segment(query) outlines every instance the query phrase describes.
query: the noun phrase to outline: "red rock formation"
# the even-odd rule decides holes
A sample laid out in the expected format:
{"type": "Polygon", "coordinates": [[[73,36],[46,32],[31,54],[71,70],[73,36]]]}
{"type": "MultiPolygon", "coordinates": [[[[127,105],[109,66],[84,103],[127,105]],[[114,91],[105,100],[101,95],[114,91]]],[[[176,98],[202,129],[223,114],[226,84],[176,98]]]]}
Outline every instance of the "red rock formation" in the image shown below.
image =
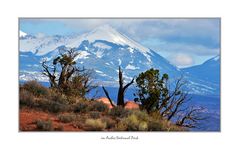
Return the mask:
{"type": "Polygon", "coordinates": [[[139,104],[138,104],[133,101],[127,101],[125,104],[125,109],[139,109],[139,104]]]}
{"type": "MultiPolygon", "coordinates": [[[[139,109],[139,104],[138,104],[133,101],[127,101],[125,104],[125,109],[139,109]]],[[[111,109],[113,108],[113,107],[108,99],[109,98],[103,97],[100,98],[95,100],[101,102],[105,104],[111,109]]]]}
{"type": "Polygon", "coordinates": [[[113,108],[113,107],[108,99],[109,98],[103,97],[102,97],[98,99],[95,100],[101,102],[105,104],[111,109],[113,108]]]}

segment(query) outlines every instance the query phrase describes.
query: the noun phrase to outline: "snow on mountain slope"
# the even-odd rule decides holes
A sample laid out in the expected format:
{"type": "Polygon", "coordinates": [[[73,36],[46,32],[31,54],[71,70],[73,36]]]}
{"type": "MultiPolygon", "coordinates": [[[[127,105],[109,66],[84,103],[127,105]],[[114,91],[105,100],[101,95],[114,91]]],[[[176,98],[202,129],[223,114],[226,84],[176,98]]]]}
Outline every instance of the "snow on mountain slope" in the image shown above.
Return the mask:
{"type": "Polygon", "coordinates": [[[122,46],[127,45],[140,51],[145,53],[149,52],[149,49],[141,45],[124,35],[118,32],[110,26],[108,25],[105,25],[98,27],[92,31],[88,33],[84,34],[77,40],[75,42],[68,45],[66,46],[72,47],[76,47],[84,40],[88,40],[89,42],[93,42],[97,40],[104,40],[115,44],[122,45],[122,46]]]}
{"type": "Polygon", "coordinates": [[[20,39],[20,51],[23,52],[31,52],[39,56],[44,55],[60,46],[65,45],[70,42],[71,42],[72,38],[68,37],[58,36],[45,36],[41,37],[29,36],[24,37],[26,38],[20,39]]]}
{"type": "MultiPolygon", "coordinates": [[[[20,51],[23,52],[32,52],[37,54],[38,55],[44,55],[49,52],[52,51],[58,47],[64,45],[67,47],[78,47],[84,40],[88,40],[89,42],[93,42],[97,40],[102,40],[110,42],[119,45],[123,45],[121,46],[127,45],[140,51],[144,53],[145,56],[149,57],[147,53],[151,51],[133,40],[122,34],[118,32],[110,26],[109,25],[105,25],[103,26],[97,27],[97,28],[90,32],[82,35],[70,36],[66,36],[66,37],[55,35],[57,36],[42,36],[44,37],[29,36],[29,38],[24,38],[20,40],[20,51]]],[[[98,45],[98,47],[106,48],[106,46],[104,45],[98,45]]],[[[21,35],[25,36],[27,35],[20,31],[21,35]]]]}
{"type": "MultiPolygon", "coordinates": [[[[39,63],[42,58],[52,59],[58,55],[59,49],[70,47],[75,47],[79,54],[79,55],[76,59],[77,65],[90,69],[94,69],[96,82],[106,83],[112,86],[117,85],[118,77],[118,66],[120,65],[123,69],[125,81],[131,80],[136,75],[151,68],[159,69],[161,74],[165,73],[169,74],[170,78],[176,78],[181,76],[184,73],[164,58],[152,50],[145,47],[107,25],[103,26],[99,27],[88,33],[82,35],[70,36],[51,36],[39,38],[40,37],[27,36],[24,38],[20,38],[20,79],[29,78],[33,77],[33,72],[41,72],[41,66],[39,63]]],[[[217,89],[207,82],[205,82],[193,77],[187,76],[190,83],[188,90],[193,93],[204,94],[215,93],[217,89]],[[208,88],[201,85],[206,84],[208,88]]],[[[45,79],[40,77],[42,81],[45,79]]]]}

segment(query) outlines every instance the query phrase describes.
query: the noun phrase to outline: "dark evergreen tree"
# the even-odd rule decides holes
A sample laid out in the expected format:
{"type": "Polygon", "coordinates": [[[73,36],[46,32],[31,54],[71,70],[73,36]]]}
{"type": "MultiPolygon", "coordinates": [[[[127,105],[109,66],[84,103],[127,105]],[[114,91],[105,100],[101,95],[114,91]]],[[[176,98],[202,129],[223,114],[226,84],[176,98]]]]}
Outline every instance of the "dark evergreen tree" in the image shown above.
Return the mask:
{"type": "Polygon", "coordinates": [[[159,75],[159,70],[155,69],[151,68],[153,69],[147,70],[147,71],[140,74],[139,75],[136,79],[138,90],[136,94],[137,98],[135,98],[135,101],[141,103],[141,108],[146,110],[148,112],[154,111],[159,109],[164,106],[165,102],[165,99],[168,94],[168,90],[166,86],[166,83],[168,79],[168,75],[166,74],[165,73],[161,79],[160,79],[159,75]],[[161,104],[163,105],[158,105],[161,104]]]}
{"type": "Polygon", "coordinates": [[[189,99],[187,93],[183,91],[183,87],[185,83],[182,79],[182,77],[176,80],[174,88],[170,88],[170,86],[168,83],[169,78],[167,74],[163,74],[161,78],[160,75],[159,70],[153,68],[147,71],[140,74],[136,79],[137,86],[138,90],[135,94],[136,98],[134,100],[137,102],[141,103],[140,108],[147,111],[149,113],[154,112],[158,112],[165,119],[174,121],[176,125],[187,127],[195,127],[198,120],[204,119],[200,113],[202,109],[197,109],[193,107],[189,107],[183,108],[183,107],[189,99]],[[175,120],[173,120],[174,118],[175,116],[175,120]]]}

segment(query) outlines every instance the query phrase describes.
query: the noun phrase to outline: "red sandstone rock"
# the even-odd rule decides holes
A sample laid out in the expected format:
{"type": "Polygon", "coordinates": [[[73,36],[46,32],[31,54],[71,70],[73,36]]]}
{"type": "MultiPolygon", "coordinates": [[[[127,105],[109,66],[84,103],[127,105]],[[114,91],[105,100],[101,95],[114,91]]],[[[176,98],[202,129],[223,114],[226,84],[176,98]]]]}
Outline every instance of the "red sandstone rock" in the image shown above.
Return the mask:
{"type": "Polygon", "coordinates": [[[125,109],[139,109],[139,104],[138,104],[133,101],[127,101],[125,104],[125,109]]]}
{"type": "Polygon", "coordinates": [[[113,107],[108,99],[109,98],[103,97],[100,98],[95,101],[97,101],[101,102],[105,104],[111,109],[113,108],[113,107]]]}

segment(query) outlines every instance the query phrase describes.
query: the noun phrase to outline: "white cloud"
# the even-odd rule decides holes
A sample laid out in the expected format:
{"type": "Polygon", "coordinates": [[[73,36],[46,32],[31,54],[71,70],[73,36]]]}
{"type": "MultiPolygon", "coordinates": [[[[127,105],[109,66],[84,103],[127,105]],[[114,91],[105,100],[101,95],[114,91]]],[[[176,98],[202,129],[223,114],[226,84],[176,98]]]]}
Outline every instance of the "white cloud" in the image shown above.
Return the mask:
{"type": "Polygon", "coordinates": [[[218,55],[220,51],[219,48],[211,48],[198,44],[187,44],[179,43],[163,42],[160,42],[156,43],[152,43],[151,42],[150,47],[157,52],[170,53],[168,54],[179,53],[185,53],[193,55],[202,56],[214,56],[218,55]]]}
{"type": "Polygon", "coordinates": [[[179,67],[186,67],[190,65],[194,64],[194,60],[193,59],[190,55],[179,53],[177,54],[172,55],[170,58],[169,57],[171,63],[179,67]]]}

